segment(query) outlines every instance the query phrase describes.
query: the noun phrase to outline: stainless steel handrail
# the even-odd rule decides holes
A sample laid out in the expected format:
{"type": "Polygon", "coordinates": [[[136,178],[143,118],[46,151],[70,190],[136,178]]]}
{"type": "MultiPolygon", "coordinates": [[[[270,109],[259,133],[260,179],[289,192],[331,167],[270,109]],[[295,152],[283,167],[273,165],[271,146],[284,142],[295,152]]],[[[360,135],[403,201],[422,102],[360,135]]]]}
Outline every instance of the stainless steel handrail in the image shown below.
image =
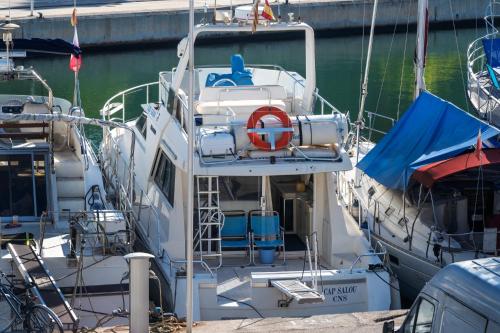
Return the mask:
{"type": "Polygon", "coordinates": [[[381,250],[380,252],[367,253],[359,255],[358,256],[353,262],[350,267],[350,273],[352,274],[353,269],[356,264],[360,261],[362,257],[370,257],[377,256],[377,257],[381,256],[385,257],[386,253],[387,255],[387,251],[385,248],[380,242],[381,241],[377,241],[377,245],[376,249],[373,250],[376,251],[379,246],[381,250]]]}

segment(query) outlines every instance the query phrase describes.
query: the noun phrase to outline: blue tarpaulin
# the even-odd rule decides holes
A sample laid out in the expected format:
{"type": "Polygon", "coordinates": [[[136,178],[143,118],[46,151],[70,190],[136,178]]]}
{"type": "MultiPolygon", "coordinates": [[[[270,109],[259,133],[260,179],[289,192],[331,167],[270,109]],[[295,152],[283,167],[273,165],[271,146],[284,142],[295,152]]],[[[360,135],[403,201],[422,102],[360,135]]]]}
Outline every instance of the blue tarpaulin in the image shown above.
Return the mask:
{"type": "Polygon", "coordinates": [[[500,67],[500,39],[496,38],[495,39],[491,39],[485,38],[486,39],[482,39],[483,46],[485,54],[487,61],[488,64],[493,67],[500,67]]]}
{"type": "Polygon", "coordinates": [[[479,129],[481,130],[483,142],[494,141],[500,132],[499,130],[481,121],[450,103],[427,92],[423,92],[390,131],[356,166],[369,176],[387,187],[404,190],[411,176],[415,170],[430,163],[447,159],[455,156],[471,148],[476,144],[479,129]]]}

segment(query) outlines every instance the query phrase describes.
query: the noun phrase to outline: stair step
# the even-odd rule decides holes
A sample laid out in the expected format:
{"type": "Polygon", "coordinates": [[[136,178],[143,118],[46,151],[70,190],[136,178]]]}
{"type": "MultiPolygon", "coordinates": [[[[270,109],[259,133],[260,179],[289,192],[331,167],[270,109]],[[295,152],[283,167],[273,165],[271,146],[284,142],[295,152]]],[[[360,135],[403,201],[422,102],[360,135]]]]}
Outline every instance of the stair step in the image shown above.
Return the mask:
{"type": "Polygon", "coordinates": [[[58,197],[81,197],[84,193],[84,182],[83,177],[57,177],[56,180],[58,197]]]}
{"type": "Polygon", "coordinates": [[[82,197],[58,197],[59,211],[68,210],[74,212],[82,211],[84,208],[84,198],[82,197]]]}
{"type": "Polygon", "coordinates": [[[56,177],[82,177],[83,173],[83,164],[74,152],[68,151],[63,151],[61,152],[56,152],[54,155],[54,164],[56,175],[56,177]]]}
{"type": "Polygon", "coordinates": [[[205,207],[200,207],[197,209],[204,210],[216,210],[220,208],[217,206],[207,206],[205,207]]]}
{"type": "Polygon", "coordinates": [[[204,253],[200,256],[205,257],[219,257],[223,255],[220,253],[210,253],[212,254],[206,253],[204,253]]]}

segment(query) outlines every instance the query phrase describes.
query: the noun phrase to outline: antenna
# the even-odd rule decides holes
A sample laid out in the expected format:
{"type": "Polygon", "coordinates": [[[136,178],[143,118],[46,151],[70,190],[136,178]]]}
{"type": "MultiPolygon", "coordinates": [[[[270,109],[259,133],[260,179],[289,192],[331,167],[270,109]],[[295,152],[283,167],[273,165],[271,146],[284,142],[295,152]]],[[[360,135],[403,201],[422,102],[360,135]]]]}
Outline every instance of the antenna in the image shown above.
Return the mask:
{"type": "Polygon", "coordinates": [[[10,48],[12,45],[13,38],[12,37],[12,31],[13,31],[19,28],[19,25],[10,22],[0,26],[0,30],[4,31],[3,32],[3,42],[5,43],[6,47],[6,57],[5,55],[7,70],[9,73],[13,68],[13,64],[11,60],[10,59],[10,48]]]}

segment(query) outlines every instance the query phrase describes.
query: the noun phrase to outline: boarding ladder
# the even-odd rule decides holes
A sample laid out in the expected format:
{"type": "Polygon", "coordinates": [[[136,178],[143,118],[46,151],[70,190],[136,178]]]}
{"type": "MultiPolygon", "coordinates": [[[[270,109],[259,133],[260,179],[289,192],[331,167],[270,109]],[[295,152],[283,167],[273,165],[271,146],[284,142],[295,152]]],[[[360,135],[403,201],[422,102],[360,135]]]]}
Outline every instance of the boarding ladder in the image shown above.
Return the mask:
{"type": "Polygon", "coordinates": [[[219,200],[219,180],[217,176],[196,176],[197,194],[198,224],[194,242],[194,250],[199,253],[200,260],[206,263],[211,268],[219,268],[222,264],[221,235],[221,231],[224,217],[220,209],[219,200]],[[212,259],[208,263],[205,259],[212,259]]]}
{"type": "Polygon", "coordinates": [[[311,281],[311,286],[308,285],[306,281],[302,281],[298,279],[271,280],[270,282],[272,286],[280,291],[288,300],[287,305],[294,300],[299,304],[307,304],[320,303],[324,302],[324,295],[319,290],[317,285],[318,269],[318,258],[317,237],[317,233],[313,233],[312,237],[313,245],[314,267],[313,269],[313,263],[309,241],[310,237],[306,235],[306,248],[307,260],[309,264],[309,268],[311,281]]]}
{"type": "Polygon", "coordinates": [[[79,325],[79,319],[72,307],[67,301],[60,289],[57,285],[55,280],[50,273],[38,252],[33,246],[24,244],[16,244],[8,243],[8,250],[11,255],[13,260],[25,282],[33,286],[31,290],[42,304],[44,304],[49,308],[57,315],[64,327],[66,333],[68,331],[76,332],[79,325]]]}

